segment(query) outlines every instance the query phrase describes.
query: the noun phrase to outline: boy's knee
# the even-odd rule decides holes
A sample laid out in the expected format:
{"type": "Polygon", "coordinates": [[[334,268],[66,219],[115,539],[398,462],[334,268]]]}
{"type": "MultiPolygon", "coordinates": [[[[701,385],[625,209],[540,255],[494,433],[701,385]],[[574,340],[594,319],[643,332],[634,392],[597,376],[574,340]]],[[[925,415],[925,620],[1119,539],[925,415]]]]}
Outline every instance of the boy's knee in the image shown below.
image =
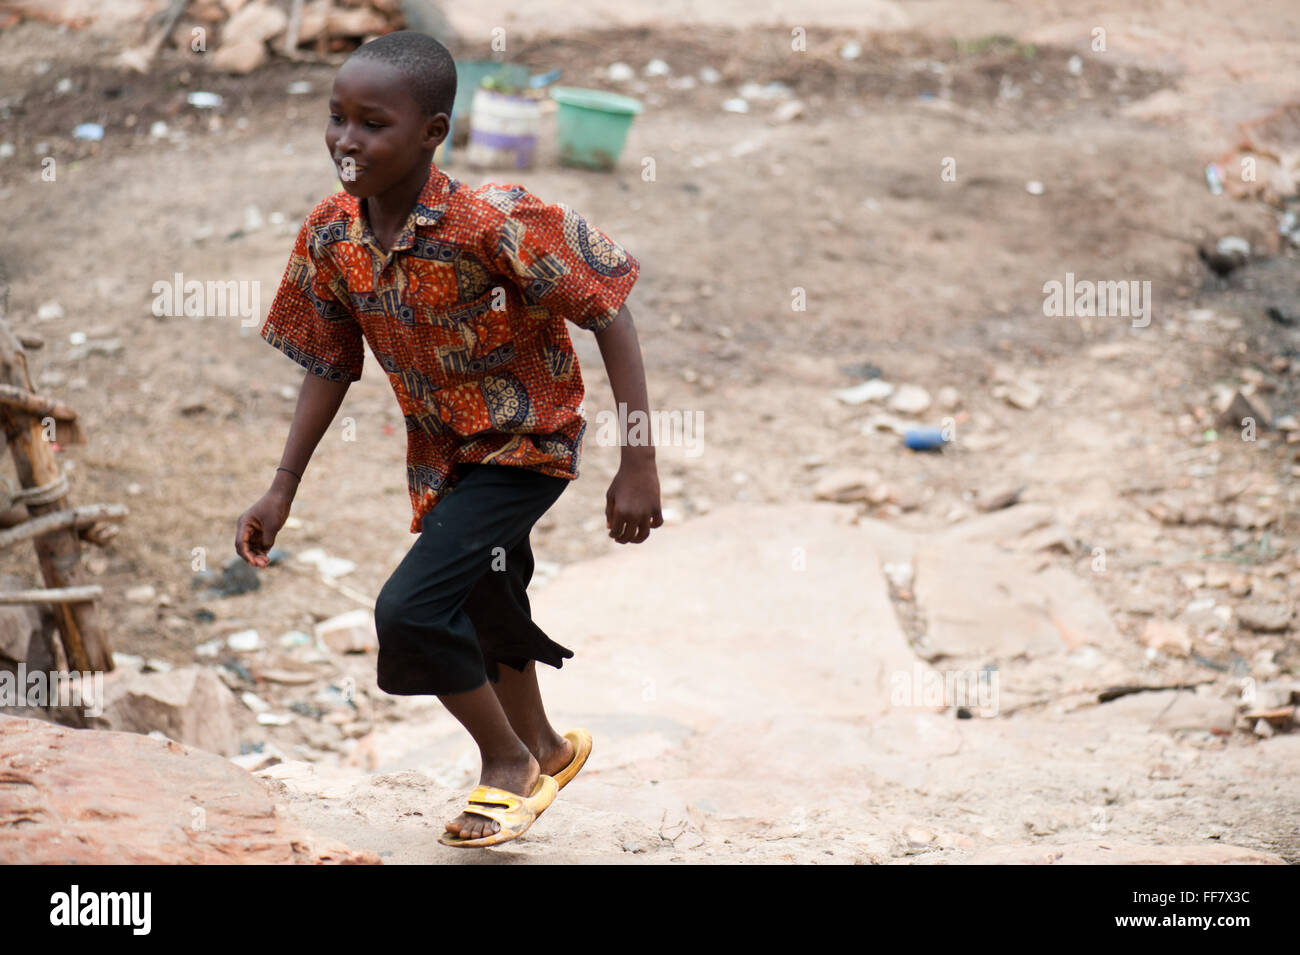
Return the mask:
{"type": "Polygon", "coordinates": [[[381,640],[387,634],[391,634],[400,626],[407,612],[408,602],[399,594],[385,586],[380,592],[376,599],[374,610],[374,619],[377,634],[381,640]]]}
{"type": "Polygon", "coordinates": [[[393,636],[408,633],[426,637],[452,628],[455,614],[453,606],[444,602],[430,602],[427,598],[417,602],[411,595],[385,585],[377,596],[374,611],[374,618],[377,635],[382,640],[386,635],[393,636]]]}

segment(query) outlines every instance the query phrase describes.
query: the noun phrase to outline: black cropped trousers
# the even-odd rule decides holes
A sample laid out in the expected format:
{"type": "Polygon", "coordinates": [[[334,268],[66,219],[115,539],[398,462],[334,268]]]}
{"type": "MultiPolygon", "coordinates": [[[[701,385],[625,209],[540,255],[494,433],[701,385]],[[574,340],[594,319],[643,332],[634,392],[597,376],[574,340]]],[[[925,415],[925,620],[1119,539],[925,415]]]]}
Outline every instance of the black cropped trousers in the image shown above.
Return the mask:
{"type": "Polygon", "coordinates": [[[374,612],[378,639],[377,683],[381,690],[393,695],[448,694],[470,691],[499,678],[498,663],[522,671],[531,659],[559,668],[572,651],[553,641],[533,622],[526,590],[535,568],[529,538],[533,526],[558,498],[570,481],[513,465],[459,464],[457,483],[422,520],[420,536],[379,592],[374,612]]]}

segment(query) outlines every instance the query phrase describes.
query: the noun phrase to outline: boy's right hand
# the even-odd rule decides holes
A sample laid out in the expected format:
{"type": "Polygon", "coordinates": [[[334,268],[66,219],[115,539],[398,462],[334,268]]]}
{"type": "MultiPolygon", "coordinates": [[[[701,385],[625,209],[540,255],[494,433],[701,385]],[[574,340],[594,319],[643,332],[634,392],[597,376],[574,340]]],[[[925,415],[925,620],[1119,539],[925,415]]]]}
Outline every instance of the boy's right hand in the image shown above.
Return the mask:
{"type": "Polygon", "coordinates": [[[253,567],[266,567],[269,562],[268,551],[273,545],[277,534],[284,524],[290,512],[291,501],[288,497],[273,490],[268,492],[239,517],[235,545],[237,554],[253,567]]]}

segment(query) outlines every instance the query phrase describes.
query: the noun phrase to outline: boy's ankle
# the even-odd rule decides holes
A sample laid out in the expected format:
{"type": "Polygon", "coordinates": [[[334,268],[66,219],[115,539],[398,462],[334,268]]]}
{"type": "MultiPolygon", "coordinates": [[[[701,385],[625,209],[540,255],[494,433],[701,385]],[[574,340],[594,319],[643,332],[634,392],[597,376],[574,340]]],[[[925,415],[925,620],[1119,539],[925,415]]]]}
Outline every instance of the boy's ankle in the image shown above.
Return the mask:
{"type": "Polygon", "coordinates": [[[532,749],[525,745],[521,745],[517,751],[509,750],[490,752],[480,749],[480,758],[484,764],[501,765],[505,766],[516,765],[525,765],[536,758],[532,749]]]}

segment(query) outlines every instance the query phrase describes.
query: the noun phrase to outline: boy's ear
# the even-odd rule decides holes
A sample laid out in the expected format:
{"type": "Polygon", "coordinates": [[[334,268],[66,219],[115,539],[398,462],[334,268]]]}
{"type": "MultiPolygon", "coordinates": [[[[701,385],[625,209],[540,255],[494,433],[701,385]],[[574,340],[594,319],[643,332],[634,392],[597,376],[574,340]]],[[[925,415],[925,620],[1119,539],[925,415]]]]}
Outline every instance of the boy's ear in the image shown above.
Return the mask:
{"type": "Polygon", "coordinates": [[[449,135],[450,119],[446,113],[438,113],[427,119],[425,129],[426,147],[431,150],[435,149],[449,135]]]}

